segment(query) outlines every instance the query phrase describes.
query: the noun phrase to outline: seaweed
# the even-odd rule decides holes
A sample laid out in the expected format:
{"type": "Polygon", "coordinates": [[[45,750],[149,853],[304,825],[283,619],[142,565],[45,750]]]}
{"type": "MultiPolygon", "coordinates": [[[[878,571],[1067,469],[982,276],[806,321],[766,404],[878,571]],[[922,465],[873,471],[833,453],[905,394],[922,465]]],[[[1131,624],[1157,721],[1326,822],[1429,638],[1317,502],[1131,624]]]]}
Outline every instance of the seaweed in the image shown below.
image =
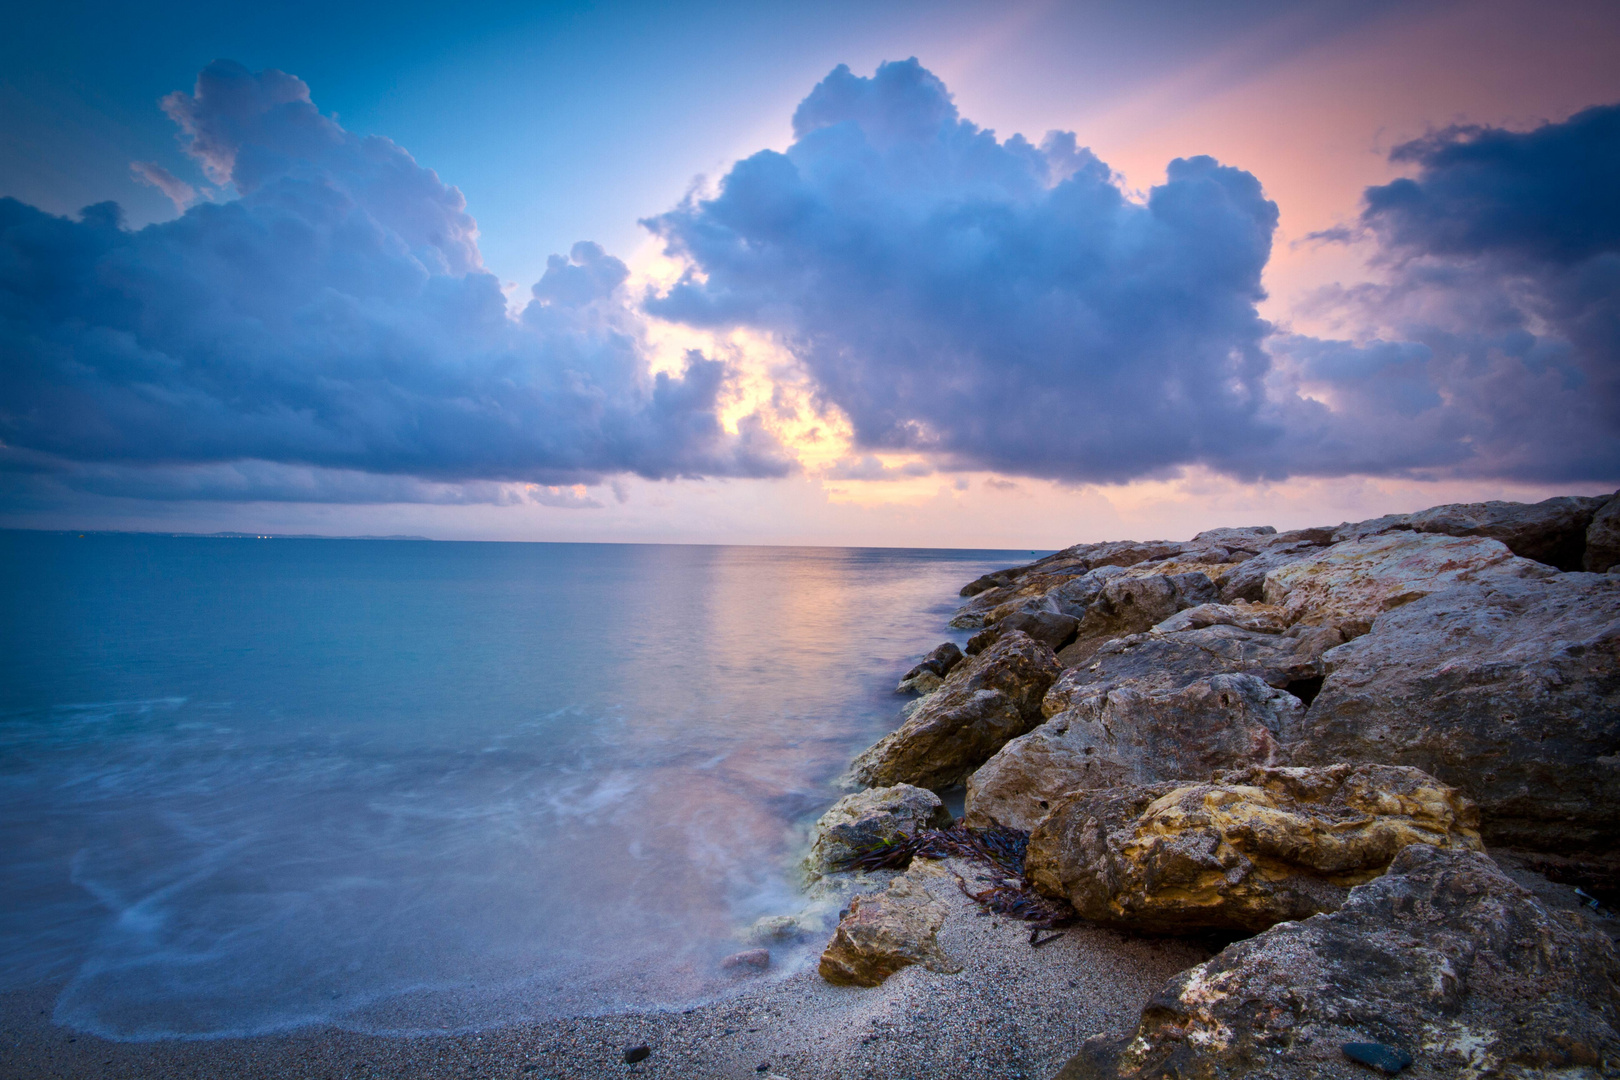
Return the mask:
{"type": "Polygon", "coordinates": [[[1001,915],[1032,924],[1031,945],[1038,948],[1055,938],[1039,939],[1039,931],[1070,925],[1076,917],[1069,904],[1037,893],[1023,870],[1029,835],[1020,830],[997,826],[976,830],[959,822],[946,829],[925,829],[867,846],[834,866],[837,870],[905,869],[915,857],[939,860],[954,858],[977,863],[992,871],[988,876],[976,876],[975,883],[986,887],[975,891],[960,874],[955,874],[960,890],[981,907],[981,915],[1001,915]]]}

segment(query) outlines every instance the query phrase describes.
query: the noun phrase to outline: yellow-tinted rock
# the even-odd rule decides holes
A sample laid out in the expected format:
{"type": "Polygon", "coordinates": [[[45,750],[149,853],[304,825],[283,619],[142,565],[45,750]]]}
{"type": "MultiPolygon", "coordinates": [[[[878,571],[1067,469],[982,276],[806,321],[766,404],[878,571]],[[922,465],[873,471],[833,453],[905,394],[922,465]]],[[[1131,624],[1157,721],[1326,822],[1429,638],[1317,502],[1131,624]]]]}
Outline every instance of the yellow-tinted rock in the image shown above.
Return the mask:
{"type": "Polygon", "coordinates": [[[1060,801],[1032,833],[1025,866],[1038,890],[1067,899],[1084,919],[1165,934],[1213,929],[1261,930],[1277,923],[1337,909],[1350,888],[1380,876],[1401,849],[1413,843],[1478,851],[1478,810],[1460,794],[1415,768],[1343,764],[1312,768],[1254,768],[1223,773],[1207,784],[1168,783],[1072,793],[1060,801]]]}
{"type": "Polygon", "coordinates": [[[955,879],[942,864],[918,858],[907,872],[894,880],[883,893],[855,898],[822,956],[818,971],[827,981],[841,985],[877,986],[899,969],[916,964],[941,973],[958,973],[962,968],[951,961],[938,944],[937,933],[949,913],[942,889],[956,889],[955,879]]]}

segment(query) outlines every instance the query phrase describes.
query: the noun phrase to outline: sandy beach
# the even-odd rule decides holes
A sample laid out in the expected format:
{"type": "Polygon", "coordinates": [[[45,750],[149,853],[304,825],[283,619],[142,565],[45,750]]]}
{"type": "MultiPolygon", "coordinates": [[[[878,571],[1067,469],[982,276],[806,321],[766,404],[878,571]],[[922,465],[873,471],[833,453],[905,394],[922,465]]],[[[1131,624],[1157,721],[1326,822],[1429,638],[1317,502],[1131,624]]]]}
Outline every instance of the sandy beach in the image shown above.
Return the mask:
{"type": "Polygon", "coordinates": [[[564,1019],[443,1036],[379,1037],[322,1027],[246,1039],[118,1043],[75,1032],[51,1023],[52,990],[1,996],[0,1074],[8,1078],[205,1078],[328,1080],[371,1077],[504,1077],[563,1080],[609,1077],[756,1079],[771,1074],[791,1080],[853,1080],[942,1077],[958,1080],[1046,1080],[1092,1034],[1130,1030],[1144,1002],[1174,973],[1211,955],[1195,943],[1134,937],[1091,927],[1074,927],[1047,945],[1031,948],[1027,924],[980,914],[974,904],[959,895],[939,936],[942,949],[964,969],[954,976],[911,967],[871,989],[829,986],[812,969],[779,979],[761,976],[734,998],[684,1009],[564,1019]],[[652,1051],[634,1067],[623,1062],[625,1048],[640,1044],[652,1051]]]}

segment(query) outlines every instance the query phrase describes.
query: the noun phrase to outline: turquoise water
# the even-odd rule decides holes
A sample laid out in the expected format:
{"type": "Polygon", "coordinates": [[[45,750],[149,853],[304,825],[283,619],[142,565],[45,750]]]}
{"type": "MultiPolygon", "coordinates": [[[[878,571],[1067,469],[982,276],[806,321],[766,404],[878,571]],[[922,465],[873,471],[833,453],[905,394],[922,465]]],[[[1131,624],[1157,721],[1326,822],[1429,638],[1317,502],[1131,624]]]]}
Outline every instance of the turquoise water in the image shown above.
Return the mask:
{"type": "MultiPolygon", "coordinates": [[[[961,583],[1029,552],[227,539],[0,532],[0,989],[57,986],[56,1021],[113,1038],[210,1037],[327,1022],[376,1033],[456,1030],[540,1016],[697,1001],[732,985],[716,966],[755,918],[797,909],[792,862],[803,827],[837,796],[830,784],[852,755],[898,722],[897,676],[942,638],[961,583]]],[[[779,954],[779,973],[804,958],[779,954]]]]}

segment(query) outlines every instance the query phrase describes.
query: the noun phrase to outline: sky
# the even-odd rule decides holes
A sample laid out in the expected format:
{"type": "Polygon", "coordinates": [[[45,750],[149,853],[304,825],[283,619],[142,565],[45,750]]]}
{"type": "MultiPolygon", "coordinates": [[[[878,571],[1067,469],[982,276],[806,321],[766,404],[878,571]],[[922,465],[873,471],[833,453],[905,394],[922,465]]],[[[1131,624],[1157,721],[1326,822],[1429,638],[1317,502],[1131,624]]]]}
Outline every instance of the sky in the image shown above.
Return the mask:
{"type": "Polygon", "coordinates": [[[205,5],[182,2],[151,9],[63,2],[17,13],[0,45],[0,527],[408,535],[476,539],[1044,548],[1106,538],[1182,538],[1218,525],[1334,523],[1446,502],[1608,492],[1620,487],[1620,7],[1608,3],[578,4],[205,5]]]}

